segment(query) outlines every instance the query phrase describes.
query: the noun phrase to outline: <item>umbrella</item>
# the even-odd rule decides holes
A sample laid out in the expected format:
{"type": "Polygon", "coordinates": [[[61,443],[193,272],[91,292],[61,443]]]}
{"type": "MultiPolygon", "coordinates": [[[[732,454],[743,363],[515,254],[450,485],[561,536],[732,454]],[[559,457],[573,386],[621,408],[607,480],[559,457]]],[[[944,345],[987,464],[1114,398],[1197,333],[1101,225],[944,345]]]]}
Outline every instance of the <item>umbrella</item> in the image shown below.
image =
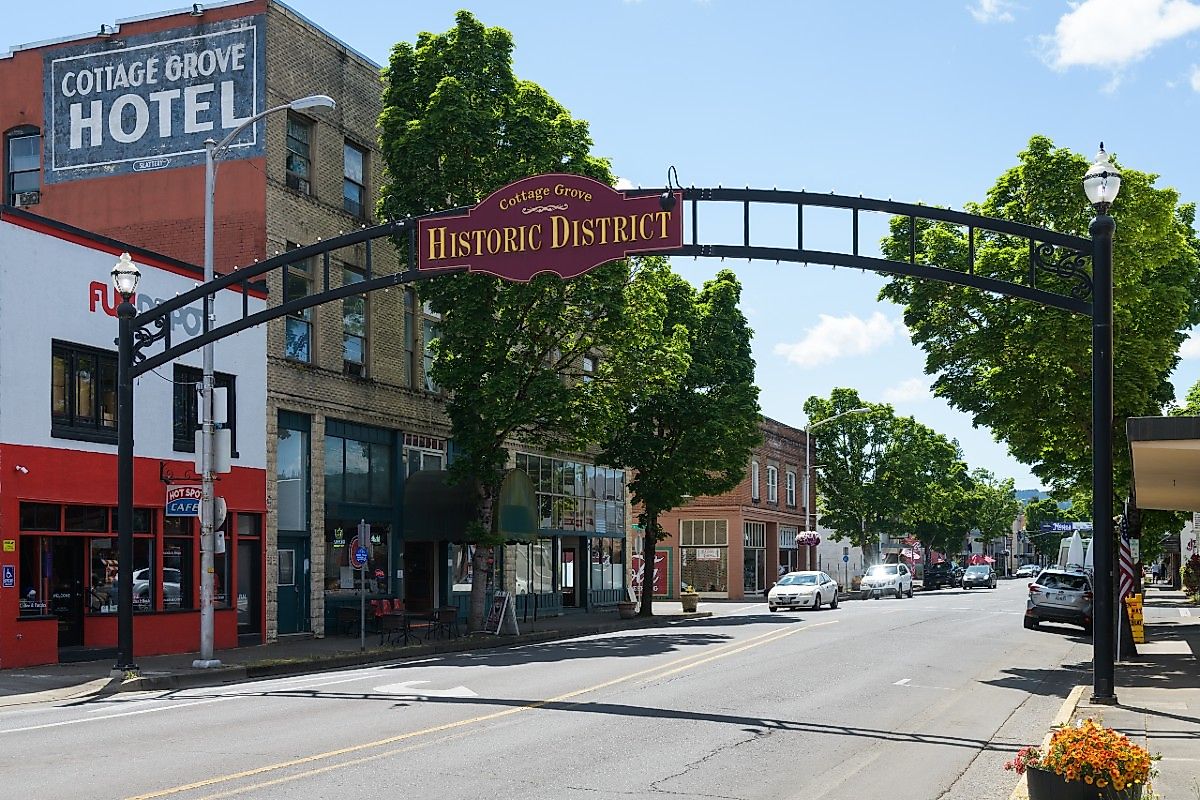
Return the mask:
{"type": "Polygon", "coordinates": [[[1065,567],[1081,567],[1084,562],[1084,551],[1082,539],[1079,533],[1076,530],[1072,535],[1069,545],[1066,560],[1065,567]]]}
{"type": "Polygon", "coordinates": [[[1094,542],[1094,537],[1088,540],[1085,554],[1083,560],[1083,566],[1086,571],[1091,572],[1093,571],[1093,549],[1092,545],[1094,542]]]}

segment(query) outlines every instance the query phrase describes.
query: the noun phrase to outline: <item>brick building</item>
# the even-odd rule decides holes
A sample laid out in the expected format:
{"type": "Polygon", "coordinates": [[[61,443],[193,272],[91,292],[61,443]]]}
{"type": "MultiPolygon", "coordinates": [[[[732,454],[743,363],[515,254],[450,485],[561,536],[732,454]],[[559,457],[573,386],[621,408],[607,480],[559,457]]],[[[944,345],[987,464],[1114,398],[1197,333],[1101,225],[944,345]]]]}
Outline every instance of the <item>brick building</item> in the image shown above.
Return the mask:
{"type": "MultiPolygon", "coordinates": [[[[255,113],[278,110],[244,130],[221,155],[215,190],[215,266],[218,273],[376,222],[375,205],[384,170],[375,128],[381,108],[380,66],[276,0],[235,0],[121,21],[90,34],[17,47],[0,57],[0,126],[4,203],[191,263],[203,260],[204,139],[218,140],[255,113]],[[277,109],[300,97],[331,96],[336,108],[277,109]]],[[[455,602],[463,608],[470,581],[454,565],[466,562],[466,549],[434,524],[422,525],[409,477],[419,471],[444,470],[452,455],[441,393],[427,378],[427,341],[436,336],[438,319],[425,311],[413,289],[395,288],[333,301],[267,325],[266,486],[262,594],[264,621],[256,640],[307,632],[322,635],[336,623],[339,606],[355,603],[365,581],[348,563],[352,542],[360,530],[371,552],[365,579],[370,594],[402,598],[414,609],[455,602]]],[[[625,534],[625,510],[601,517],[613,487],[586,479],[585,466],[544,455],[547,473],[535,477],[540,502],[578,505],[579,516],[542,515],[538,542],[508,548],[510,558],[547,564],[535,582],[546,606],[614,601],[622,590],[608,566],[625,534]]],[[[271,305],[398,270],[396,250],[384,239],[271,272],[266,282],[271,305]]],[[[522,590],[513,569],[505,569],[510,589],[522,590]]]]}
{"type": "Polygon", "coordinates": [[[815,492],[806,500],[804,494],[805,432],[766,417],[761,422],[763,441],[753,452],[744,478],[732,491],[718,496],[697,497],[661,516],[659,521],[668,537],[657,545],[656,563],[665,565],[667,596],[675,597],[682,582],[690,585],[706,598],[759,599],[778,577],[780,567],[787,571],[816,569],[815,547],[798,543],[797,536],[805,530],[805,510],[814,506],[815,492]]]}

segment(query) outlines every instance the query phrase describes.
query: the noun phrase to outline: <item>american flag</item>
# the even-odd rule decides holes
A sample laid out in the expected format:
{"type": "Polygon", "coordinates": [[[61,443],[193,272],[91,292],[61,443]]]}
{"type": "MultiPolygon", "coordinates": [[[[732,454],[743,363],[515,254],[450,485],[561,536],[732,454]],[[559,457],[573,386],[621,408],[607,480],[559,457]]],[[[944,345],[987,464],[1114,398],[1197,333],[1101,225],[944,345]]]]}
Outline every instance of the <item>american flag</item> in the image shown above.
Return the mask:
{"type": "Polygon", "coordinates": [[[1135,587],[1134,568],[1131,552],[1129,533],[1128,514],[1121,516],[1120,531],[1119,560],[1119,584],[1118,603],[1123,602],[1126,597],[1132,595],[1135,587]]]}

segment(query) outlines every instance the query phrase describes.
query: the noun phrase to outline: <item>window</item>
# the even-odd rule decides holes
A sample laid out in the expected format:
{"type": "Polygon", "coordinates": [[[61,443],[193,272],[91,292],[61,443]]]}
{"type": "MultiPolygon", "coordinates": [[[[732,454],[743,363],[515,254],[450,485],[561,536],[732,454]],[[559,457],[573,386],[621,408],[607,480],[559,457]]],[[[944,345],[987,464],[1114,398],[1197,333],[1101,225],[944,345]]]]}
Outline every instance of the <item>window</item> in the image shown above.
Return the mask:
{"type": "Polygon", "coordinates": [[[313,126],[311,122],[297,116],[289,115],[287,130],[286,186],[303,194],[311,194],[310,176],[311,164],[310,144],[313,126]]]}
{"type": "Polygon", "coordinates": [[[534,483],[540,528],[556,530],[593,531],[602,537],[623,536],[626,530],[625,505],[625,474],[623,470],[562,460],[518,451],[515,460],[516,468],[525,471],[534,483]]]}
{"type": "MultiPolygon", "coordinates": [[[[312,359],[312,332],[313,308],[309,307],[292,313],[286,317],[285,328],[284,354],[286,358],[307,363],[312,359]]],[[[286,265],[284,272],[283,303],[308,297],[314,293],[314,283],[312,258],[286,265]]],[[[287,241],[287,250],[297,249],[299,245],[287,241]]]]}
{"type": "Polygon", "coordinates": [[[193,554],[195,550],[194,533],[199,523],[192,518],[178,517],[165,517],[164,522],[163,567],[161,577],[163,596],[162,601],[164,610],[193,609],[194,592],[193,554]]]}
{"type": "Polygon", "coordinates": [[[40,148],[41,136],[37,129],[22,128],[9,133],[6,139],[6,203],[16,206],[29,205],[38,202],[37,192],[40,188],[40,148]]]}
{"type": "Polygon", "coordinates": [[[408,381],[408,386],[417,387],[417,368],[415,356],[417,345],[417,332],[415,311],[416,301],[415,291],[407,288],[404,292],[404,334],[406,367],[405,371],[408,381]]]}
{"type": "Polygon", "coordinates": [[[56,341],[52,345],[52,383],[51,388],[52,436],[102,442],[116,442],[116,405],[117,359],[113,353],[56,341]]]}
{"type": "Polygon", "coordinates": [[[407,433],[403,436],[406,456],[406,477],[419,470],[443,470],[445,463],[445,445],[444,441],[435,437],[407,433]]]}
{"type": "Polygon", "coordinates": [[[426,392],[440,393],[441,389],[434,381],[431,375],[434,361],[434,353],[431,345],[441,336],[436,320],[426,317],[423,321],[424,361],[424,383],[426,392]]]}
{"type": "Polygon", "coordinates": [[[760,499],[759,476],[759,464],[757,460],[753,460],[751,466],[751,473],[750,477],[751,483],[751,496],[752,500],[757,501],[760,499]]]}
{"type": "Polygon", "coordinates": [[[276,450],[278,529],[286,531],[307,531],[309,522],[309,443],[310,419],[302,415],[280,410],[276,450]]]}
{"type": "Polygon", "coordinates": [[[776,467],[772,466],[767,466],[767,484],[768,502],[778,503],[778,471],[776,467]]]}
{"type": "Polygon", "coordinates": [[[361,218],[365,217],[365,187],[364,168],[366,155],[363,150],[347,142],[344,146],[344,167],[343,204],[344,210],[356,217],[361,218]]]}
{"type": "Polygon", "coordinates": [[[327,433],[325,440],[326,501],[385,506],[392,503],[390,432],[380,429],[369,429],[364,426],[343,425],[333,426],[337,430],[352,428],[355,436],[341,436],[327,433]]]}
{"type": "MultiPolygon", "coordinates": [[[[366,294],[343,298],[342,305],[343,327],[343,370],[345,374],[360,377],[366,377],[367,311],[367,303],[366,294]]],[[[343,270],[343,286],[364,281],[363,272],[346,266],[343,270]]]]}
{"type": "MultiPolygon", "coordinates": [[[[173,439],[173,450],[180,452],[195,452],[195,432],[201,428],[203,370],[176,364],[174,368],[173,439]]],[[[223,423],[216,426],[230,429],[230,440],[231,456],[236,455],[236,376],[223,373],[214,373],[214,387],[226,391],[226,419],[223,423]]]]}
{"type": "Polygon", "coordinates": [[[728,521],[721,519],[711,519],[705,520],[692,519],[680,521],[680,545],[684,547],[728,546],[728,521]]]}
{"type": "Polygon", "coordinates": [[[796,472],[789,470],[786,473],[786,505],[790,507],[796,507],[796,472]]]}
{"type": "Polygon", "coordinates": [[[597,361],[594,356],[584,356],[582,359],[582,379],[584,383],[589,383],[594,379],[597,361]]]}

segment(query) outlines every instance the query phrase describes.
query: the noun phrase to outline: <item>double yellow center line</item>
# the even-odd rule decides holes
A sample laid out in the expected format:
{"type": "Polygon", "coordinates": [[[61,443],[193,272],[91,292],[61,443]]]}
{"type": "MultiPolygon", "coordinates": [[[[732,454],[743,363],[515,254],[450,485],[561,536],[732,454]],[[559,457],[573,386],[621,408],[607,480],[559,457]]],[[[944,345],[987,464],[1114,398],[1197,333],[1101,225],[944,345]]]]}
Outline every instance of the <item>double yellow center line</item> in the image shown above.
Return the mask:
{"type": "MultiPolygon", "coordinates": [[[[794,633],[836,623],[837,619],[776,630],[715,647],[706,648],[704,652],[690,655],[557,696],[457,721],[429,727],[378,740],[289,760],[135,796],[127,800],[151,800],[244,780],[269,773],[330,760],[396,744],[420,737],[427,737],[567,701],[582,695],[638,679],[651,681],[691,669],[703,664],[779,640],[794,633]]],[[[375,760],[467,734],[468,730],[456,734],[318,767],[308,769],[251,785],[245,785],[207,796],[202,800],[215,800],[375,760]]]]}

